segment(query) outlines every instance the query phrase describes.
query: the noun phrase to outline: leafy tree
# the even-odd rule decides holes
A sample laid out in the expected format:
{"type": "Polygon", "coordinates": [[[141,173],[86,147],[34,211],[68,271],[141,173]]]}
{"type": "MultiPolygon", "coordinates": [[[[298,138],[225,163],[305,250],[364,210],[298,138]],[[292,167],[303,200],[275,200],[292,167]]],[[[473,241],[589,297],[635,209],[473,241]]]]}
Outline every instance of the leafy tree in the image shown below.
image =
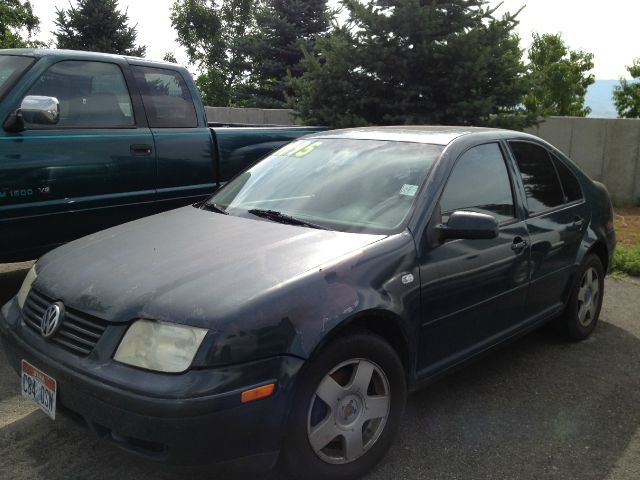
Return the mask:
{"type": "Polygon", "coordinates": [[[68,10],[56,9],[57,18],[55,22],[58,29],[54,34],[56,38],[58,48],[91,51],[138,56],[144,56],[147,48],[143,46],[136,46],[137,26],[128,26],[128,15],[126,9],[123,14],[118,8],[118,0],[78,0],[76,7],[70,5],[68,10]]]}
{"type": "Polygon", "coordinates": [[[247,105],[264,108],[286,108],[286,97],[291,93],[287,87],[288,77],[300,77],[304,71],[301,62],[303,58],[303,50],[314,52],[316,37],[327,32],[330,26],[330,17],[326,0],[266,0],[256,14],[256,33],[244,44],[251,64],[251,85],[246,89],[245,96],[249,99],[247,105]]]}
{"type": "Polygon", "coordinates": [[[518,128],[531,124],[535,120],[524,112],[521,105],[528,86],[518,37],[514,32],[517,22],[516,15],[506,14],[499,19],[494,16],[496,8],[489,8],[485,0],[342,0],[351,20],[343,27],[337,29],[317,43],[318,56],[306,54],[304,62],[306,70],[301,78],[291,80],[296,95],[290,102],[306,123],[339,126],[375,124],[423,124],[500,125],[518,128]]]}
{"type": "Polygon", "coordinates": [[[29,1],[23,2],[19,0],[0,0],[0,49],[11,48],[20,48],[36,46],[40,45],[40,42],[35,42],[31,40],[31,35],[37,31],[39,27],[39,19],[33,13],[32,7],[29,1]],[[26,32],[26,38],[22,35],[26,32]]]}
{"type": "Polygon", "coordinates": [[[635,81],[631,82],[623,78],[620,79],[620,85],[614,87],[613,99],[620,118],[640,118],[640,58],[636,58],[631,66],[627,66],[627,70],[635,81]]]}
{"type": "Polygon", "coordinates": [[[528,110],[536,113],[540,116],[573,116],[584,117],[590,113],[591,109],[584,104],[588,87],[595,82],[594,76],[587,73],[594,68],[593,54],[579,50],[570,50],[563,40],[560,34],[534,34],[532,44],[529,50],[529,67],[532,83],[530,92],[525,98],[524,102],[528,110]]]}
{"type": "Polygon", "coordinates": [[[178,42],[185,47],[190,61],[199,67],[201,74],[196,81],[205,103],[214,106],[222,106],[237,105],[237,91],[245,81],[250,66],[242,47],[245,37],[253,31],[255,24],[255,10],[258,0],[176,0],[172,8],[172,25],[176,29],[178,42]]]}

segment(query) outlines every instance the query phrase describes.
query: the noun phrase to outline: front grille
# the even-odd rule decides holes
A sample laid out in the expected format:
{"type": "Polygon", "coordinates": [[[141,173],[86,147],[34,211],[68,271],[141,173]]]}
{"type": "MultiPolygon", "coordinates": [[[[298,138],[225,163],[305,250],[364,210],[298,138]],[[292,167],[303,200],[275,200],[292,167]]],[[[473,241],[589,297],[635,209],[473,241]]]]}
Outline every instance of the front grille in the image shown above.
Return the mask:
{"type": "MultiPolygon", "coordinates": [[[[65,306],[64,316],[61,320],[61,325],[59,330],[50,340],[60,345],[74,354],[85,356],[89,355],[94,348],[108,326],[106,321],[65,306]]],[[[45,311],[55,301],[31,288],[24,307],[23,312],[26,325],[40,334],[42,318],[45,311]]]]}

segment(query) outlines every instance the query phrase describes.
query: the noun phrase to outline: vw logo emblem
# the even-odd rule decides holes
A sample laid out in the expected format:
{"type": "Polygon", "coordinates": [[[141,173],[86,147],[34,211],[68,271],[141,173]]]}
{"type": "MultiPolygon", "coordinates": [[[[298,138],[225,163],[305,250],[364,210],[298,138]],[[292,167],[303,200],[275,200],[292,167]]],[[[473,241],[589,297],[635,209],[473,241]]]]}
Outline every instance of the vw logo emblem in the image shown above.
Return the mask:
{"type": "Polygon", "coordinates": [[[54,336],[57,332],[60,326],[60,323],[62,311],[60,304],[56,303],[51,305],[45,311],[42,317],[41,324],[41,333],[44,338],[48,339],[54,336]]]}

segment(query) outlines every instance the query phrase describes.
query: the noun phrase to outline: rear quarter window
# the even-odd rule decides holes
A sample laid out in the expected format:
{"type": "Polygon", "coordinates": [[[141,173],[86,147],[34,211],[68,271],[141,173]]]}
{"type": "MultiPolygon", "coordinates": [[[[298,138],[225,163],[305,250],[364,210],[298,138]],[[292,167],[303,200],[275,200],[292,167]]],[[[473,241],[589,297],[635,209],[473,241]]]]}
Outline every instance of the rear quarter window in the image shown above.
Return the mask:
{"type": "Polygon", "coordinates": [[[192,128],[197,127],[197,117],[192,97],[186,83],[178,71],[148,67],[134,66],[133,68],[136,80],[141,92],[150,127],[155,128],[192,128]]]}
{"type": "Polygon", "coordinates": [[[578,180],[572,171],[566,166],[564,162],[555,155],[552,155],[563,189],[565,202],[569,203],[581,200],[583,197],[582,189],[578,180]]]}

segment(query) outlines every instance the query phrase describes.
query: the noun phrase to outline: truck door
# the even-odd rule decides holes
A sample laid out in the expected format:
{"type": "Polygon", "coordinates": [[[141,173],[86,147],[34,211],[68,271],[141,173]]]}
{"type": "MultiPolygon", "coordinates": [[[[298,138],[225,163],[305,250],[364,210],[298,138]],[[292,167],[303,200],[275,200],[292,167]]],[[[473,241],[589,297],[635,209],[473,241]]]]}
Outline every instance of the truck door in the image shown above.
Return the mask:
{"type": "Polygon", "coordinates": [[[217,158],[211,132],[207,125],[203,111],[197,112],[194,100],[198,93],[191,90],[180,72],[170,69],[133,65],[134,76],[141,93],[148,120],[154,139],[158,162],[158,199],[163,205],[163,209],[195,202],[214,192],[218,183],[215,159],[217,158]]]}
{"type": "Polygon", "coordinates": [[[41,60],[50,63],[31,85],[25,85],[24,97],[32,95],[54,97],[59,101],[60,117],[56,125],[27,124],[23,132],[7,134],[3,139],[0,158],[4,174],[0,178],[0,223],[4,232],[1,248],[43,252],[42,246],[52,247],[81,236],[141,216],[137,208],[144,208],[145,202],[153,202],[155,195],[156,164],[151,134],[142,111],[139,96],[129,94],[126,77],[130,75],[126,63],[68,60],[58,61],[53,57],[41,60]]]}

